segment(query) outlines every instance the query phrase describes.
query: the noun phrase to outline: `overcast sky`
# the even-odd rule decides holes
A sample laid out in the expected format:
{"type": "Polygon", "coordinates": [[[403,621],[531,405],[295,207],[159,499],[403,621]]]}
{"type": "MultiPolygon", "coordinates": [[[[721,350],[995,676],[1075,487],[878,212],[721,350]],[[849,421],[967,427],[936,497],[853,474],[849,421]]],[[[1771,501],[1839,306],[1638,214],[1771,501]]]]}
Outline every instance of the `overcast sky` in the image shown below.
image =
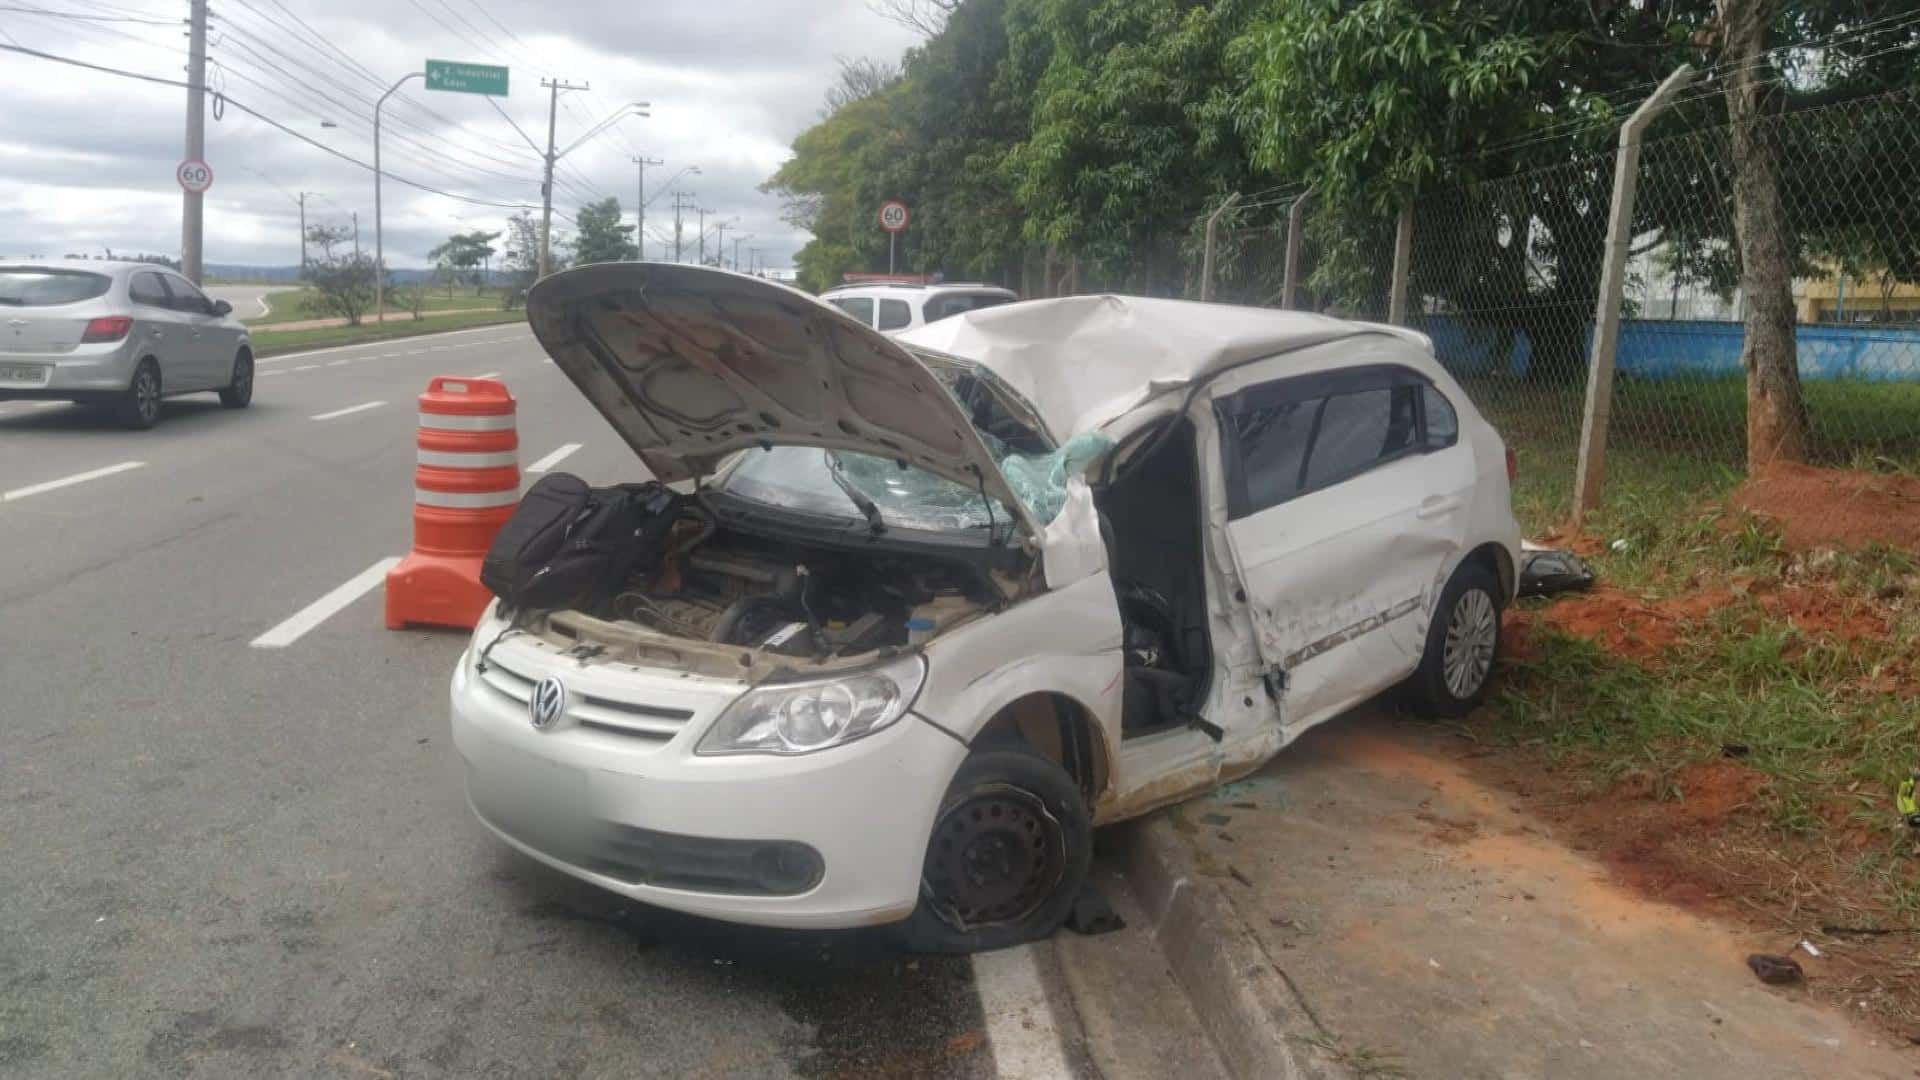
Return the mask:
{"type": "MultiPolygon", "coordinates": [[[[591,83],[591,92],[562,95],[557,139],[564,146],[627,101],[651,102],[651,119],[630,119],[564,158],[555,197],[556,226],[589,199],[613,194],[629,216],[636,200],[636,154],[666,162],[647,169],[647,257],[659,258],[674,217],[667,180],[691,164],[702,170],[673,184],[716,212],[708,221],[738,218],[726,238],[751,234],[768,266],[783,267],[806,237],[780,221],[778,201],[755,190],[787,155],[792,138],[816,118],[839,56],[899,57],[913,36],[869,11],[864,0],[283,0],[212,0],[210,85],[300,133],[362,161],[371,160],[371,103],[384,83],[419,68],[426,57],[509,65],[512,94],[499,104],[544,146],[548,103],[542,76],[591,83]]],[[[181,197],[173,175],[184,148],[185,91],[0,51],[0,254],[179,252],[181,197]]],[[[373,247],[373,175],[233,109],[207,123],[207,158],[217,177],[206,201],[205,261],[212,263],[298,265],[297,192],[309,192],[308,219],[344,224],[358,211],[363,245],[373,247]]],[[[386,173],[489,202],[539,204],[539,159],[482,97],[421,90],[417,80],[386,107],[382,148],[386,173]]],[[[23,0],[0,14],[0,41],[155,76],[184,78],[187,0],[23,0]]],[[[384,187],[387,259],[392,266],[425,266],[425,252],[457,230],[500,229],[511,210],[423,193],[390,180],[384,187]]]]}

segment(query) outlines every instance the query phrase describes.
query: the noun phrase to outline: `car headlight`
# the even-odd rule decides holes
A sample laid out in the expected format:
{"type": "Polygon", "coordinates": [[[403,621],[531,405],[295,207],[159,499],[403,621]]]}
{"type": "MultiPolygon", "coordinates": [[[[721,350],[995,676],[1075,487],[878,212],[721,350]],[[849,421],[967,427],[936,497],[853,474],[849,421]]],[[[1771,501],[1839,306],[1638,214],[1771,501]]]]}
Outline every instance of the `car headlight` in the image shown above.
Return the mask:
{"type": "Polygon", "coordinates": [[[748,691],[730,705],[701,739],[695,753],[706,755],[749,753],[799,755],[843,744],[888,727],[909,709],[925,679],[926,661],[917,655],[887,666],[824,680],[761,686],[748,691]]]}

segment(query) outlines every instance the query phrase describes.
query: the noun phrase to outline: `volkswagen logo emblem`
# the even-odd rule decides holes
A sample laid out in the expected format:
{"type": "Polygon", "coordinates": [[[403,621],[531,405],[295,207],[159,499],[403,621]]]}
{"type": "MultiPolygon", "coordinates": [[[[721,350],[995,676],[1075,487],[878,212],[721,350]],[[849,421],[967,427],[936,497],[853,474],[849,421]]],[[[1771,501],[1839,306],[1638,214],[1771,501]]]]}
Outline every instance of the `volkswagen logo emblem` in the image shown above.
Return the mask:
{"type": "Polygon", "coordinates": [[[528,701],[529,719],[534,728],[543,730],[551,726],[564,713],[566,706],[566,689],[558,677],[548,676],[538,683],[528,701]]]}

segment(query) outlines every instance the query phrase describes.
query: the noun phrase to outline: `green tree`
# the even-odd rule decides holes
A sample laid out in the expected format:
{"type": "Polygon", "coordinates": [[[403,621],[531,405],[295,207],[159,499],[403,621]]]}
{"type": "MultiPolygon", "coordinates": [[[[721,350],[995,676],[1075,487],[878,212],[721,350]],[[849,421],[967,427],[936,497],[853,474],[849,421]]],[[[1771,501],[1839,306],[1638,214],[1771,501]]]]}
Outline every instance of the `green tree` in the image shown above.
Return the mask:
{"type": "Polygon", "coordinates": [[[573,260],[582,264],[606,262],[631,261],[638,258],[638,252],[632,240],[633,226],[622,223],[622,214],[618,200],[613,196],[582,206],[575,218],[577,233],[573,243],[573,260]]]}
{"type": "Polygon", "coordinates": [[[308,260],[302,275],[313,291],[306,305],[316,313],[341,317],[350,325],[358,325],[365,311],[375,303],[377,276],[380,272],[372,255],[346,250],[351,233],[347,227],[313,224],[307,230],[308,243],[319,250],[319,256],[308,260]]]}
{"type": "Polygon", "coordinates": [[[502,235],[499,231],[477,231],[455,234],[429,252],[428,256],[448,285],[448,296],[452,296],[452,287],[455,282],[464,279],[480,285],[479,268],[495,254],[494,242],[502,235]]]}

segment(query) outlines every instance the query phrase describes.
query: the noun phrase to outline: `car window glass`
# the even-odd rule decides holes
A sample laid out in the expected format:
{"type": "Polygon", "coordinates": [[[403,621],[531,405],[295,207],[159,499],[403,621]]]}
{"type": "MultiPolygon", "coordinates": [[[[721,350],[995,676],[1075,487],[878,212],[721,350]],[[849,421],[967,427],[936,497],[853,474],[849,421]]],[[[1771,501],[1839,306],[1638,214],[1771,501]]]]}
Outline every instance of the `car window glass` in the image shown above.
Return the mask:
{"type": "Polygon", "coordinates": [[[873,299],[868,297],[848,297],[832,299],[828,301],[862,323],[871,326],[873,322],[874,306],[873,299]]]}
{"type": "Polygon", "coordinates": [[[1454,445],[1458,436],[1458,417],[1450,402],[1434,386],[1422,386],[1424,402],[1426,429],[1426,444],[1430,447],[1444,447],[1454,445]]]}
{"type": "Polygon", "coordinates": [[[1415,436],[1412,387],[1374,389],[1334,395],[1327,399],[1306,465],[1304,488],[1313,489],[1356,475],[1384,458],[1393,456],[1411,447],[1415,436]]]}
{"type": "Polygon", "coordinates": [[[940,295],[928,300],[923,307],[923,316],[926,322],[930,323],[969,311],[996,306],[1010,302],[1010,298],[999,294],[984,293],[970,294],[962,293],[940,295]]]}
{"type": "Polygon", "coordinates": [[[905,301],[894,299],[882,299],[879,303],[879,314],[878,329],[883,331],[903,328],[911,324],[911,309],[905,301]]]}
{"type": "Polygon", "coordinates": [[[1249,409],[1232,417],[1232,432],[1238,452],[1248,512],[1256,512],[1299,494],[1301,469],[1321,399],[1289,401],[1249,409]]]}
{"type": "Polygon", "coordinates": [[[129,284],[129,297],[133,302],[149,306],[162,307],[170,306],[171,298],[160,275],[153,272],[139,272],[132,275],[129,284]]]}
{"type": "Polygon", "coordinates": [[[0,269],[0,307],[29,307],[50,306],[80,302],[102,296],[112,283],[109,277],[95,273],[54,269],[21,268],[17,269],[0,269]]]}
{"type": "Polygon", "coordinates": [[[166,279],[169,289],[173,296],[174,306],[177,310],[198,314],[211,314],[212,303],[201,291],[185,278],[167,274],[166,279]]]}

